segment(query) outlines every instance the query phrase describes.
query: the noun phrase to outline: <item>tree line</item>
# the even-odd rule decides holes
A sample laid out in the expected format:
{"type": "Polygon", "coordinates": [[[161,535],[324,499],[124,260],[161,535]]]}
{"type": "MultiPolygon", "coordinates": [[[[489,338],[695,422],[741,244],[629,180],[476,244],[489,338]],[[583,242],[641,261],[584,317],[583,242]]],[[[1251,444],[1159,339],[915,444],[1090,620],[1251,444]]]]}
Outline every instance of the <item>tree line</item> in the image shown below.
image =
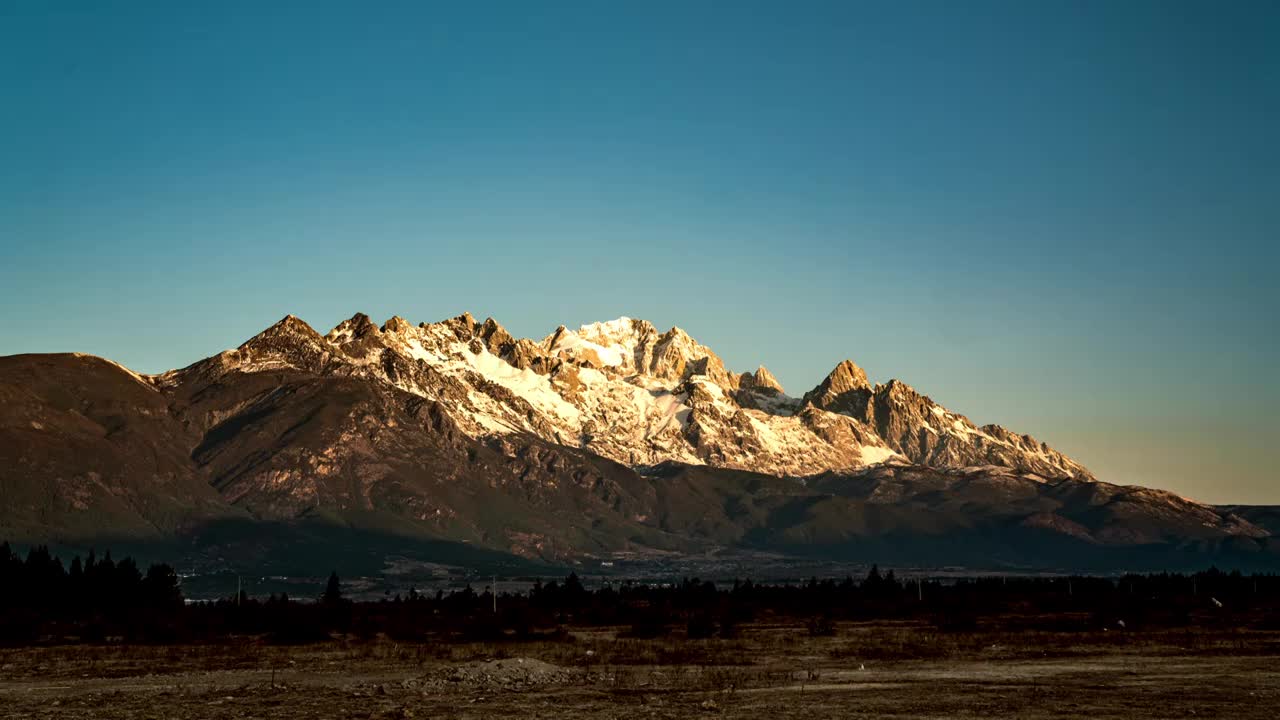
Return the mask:
{"type": "Polygon", "coordinates": [[[130,557],[115,561],[109,553],[73,558],[68,566],[44,547],[33,547],[23,559],[4,542],[0,552],[0,643],[15,645],[61,642],[212,642],[245,635],[276,643],[316,643],[338,635],[368,638],[383,636],[402,641],[513,641],[561,637],[569,626],[615,626],[631,637],[649,638],[672,634],[692,639],[736,636],[747,623],[784,621],[797,624],[813,635],[833,634],[839,621],[887,619],[917,620],[934,624],[940,631],[974,631],[986,628],[1076,631],[1217,624],[1224,626],[1280,628],[1280,576],[1227,573],[1215,569],[1193,574],[1152,574],[1117,577],[980,577],[951,580],[898,577],[875,566],[860,579],[811,579],[803,583],[769,584],[740,580],[720,584],[689,578],[669,583],[595,581],[588,589],[576,574],[548,582],[535,581],[526,593],[503,592],[496,599],[488,587],[419,593],[415,590],[386,599],[354,601],[346,597],[336,572],[305,601],[281,595],[253,598],[244,593],[208,602],[185,603],[177,574],[166,564],[150,565],[144,573],[130,557]]]}

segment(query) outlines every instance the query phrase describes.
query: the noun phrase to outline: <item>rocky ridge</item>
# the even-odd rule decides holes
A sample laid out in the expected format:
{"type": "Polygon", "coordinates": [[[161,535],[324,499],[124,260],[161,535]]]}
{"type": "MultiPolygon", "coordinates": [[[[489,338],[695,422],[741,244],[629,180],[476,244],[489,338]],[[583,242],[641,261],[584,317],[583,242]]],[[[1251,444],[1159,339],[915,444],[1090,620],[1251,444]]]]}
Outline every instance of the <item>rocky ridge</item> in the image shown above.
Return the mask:
{"type": "Polygon", "coordinates": [[[661,332],[649,321],[623,318],[570,330],[562,326],[540,341],[517,339],[491,318],[479,322],[468,314],[435,323],[413,324],[397,316],[380,325],[359,313],[322,336],[294,316],[287,317],[240,346],[192,366],[153,378],[161,386],[228,372],[252,373],[288,367],[319,374],[368,378],[447,405],[449,414],[467,434],[478,439],[526,432],[552,443],[585,450],[636,468],[672,461],[796,476],[859,468],[882,462],[908,462],[944,467],[998,465],[1048,478],[1093,479],[1084,467],[1032,438],[992,425],[979,427],[896,380],[874,386],[852,361],[843,361],[818,386],[800,398],[788,396],[766,367],[747,374],[730,371],[716,354],[677,327],[661,332]]]}

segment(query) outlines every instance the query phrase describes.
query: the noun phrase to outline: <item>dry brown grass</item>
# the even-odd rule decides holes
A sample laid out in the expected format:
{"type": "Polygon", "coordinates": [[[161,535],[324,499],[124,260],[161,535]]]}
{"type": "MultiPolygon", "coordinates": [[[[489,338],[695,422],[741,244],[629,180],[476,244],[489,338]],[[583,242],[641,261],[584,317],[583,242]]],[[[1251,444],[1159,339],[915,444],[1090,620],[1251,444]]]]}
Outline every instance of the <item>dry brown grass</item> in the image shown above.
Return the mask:
{"type": "MultiPolygon", "coordinates": [[[[688,639],[675,634],[653,639],[623,638],[625,628],[589,628],[566,633],[563,640],[538,640],[526,642],[396,642],[383,637],[367,640],[340,637],[331,642],[297,647],[272,646],[259,637],[236,638],[226,643],[167,646],[137,645],[72,645],[0,650],[0,662],[7,678],[72,676],[117,677],[191,671],[262,670],[305,662],[361,663],[410,667],[527,656],[565,667],[596,671],[614,667],[687,667],[721,671],[758,669],[788,664],[797,669],[826,662],[1066,658],[1104,654],[1181,655],[1280,655],[1280,631],[1187,628],[1133,632],[1109,631],[1065,632],[984,630],[943,633],[927,623],[837,623],[835,636],[811,637],[803,624],[759,624],[743,627],[737,639],[688,639]]],[[[620,676],[636,673],[615,671],[620,676]]]]}
{"type": "Polygon", "coordinates": [[[689,640],[677,634],[651,640],[619,637],[627,628],[576,629],[558,641],[479,643],[414,643],[346,638],[309,646],[278,647],[258,637],[200,646],[71,646],[0,650],[0,717],[73,718],[354,717],[658,717],[680,718],[713,713],[774,718],[877,716],[1149,717],[1174,715],[1267,717],[1280,700],[1280,670],[1259,655],[1280,655],[1280,633],[1200,628],[1125,633],[983,630],[948,633],[924,623],[840,623],[832,637],[811,637],[803,623],[759,623],[744,627],[738,639],[689,640]],[[517,657],[537,659],[564,669],[550,685],[428,683],[466,665],[517,657]]]}

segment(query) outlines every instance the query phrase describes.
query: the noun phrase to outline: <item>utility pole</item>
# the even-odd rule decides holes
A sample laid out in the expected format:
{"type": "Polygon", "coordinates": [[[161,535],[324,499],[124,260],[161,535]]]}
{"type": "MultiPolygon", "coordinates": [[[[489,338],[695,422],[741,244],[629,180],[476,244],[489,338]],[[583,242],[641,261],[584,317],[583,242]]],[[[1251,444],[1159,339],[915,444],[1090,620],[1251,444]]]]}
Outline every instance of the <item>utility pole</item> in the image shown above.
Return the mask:
{"type": "Polygon", "coordinates": [[[493,612],[496,616],[497,610],[497,587],[496,574],[492,578],[492,583],[491,587],[492,595],[492,604],[493,612]]]}
{"type": "Polygon", "coordinates": [[[242,589],[242,578],[238,574],[237,579],[237,583],[236,604],[238,608],[241,605],[242,589]]]}

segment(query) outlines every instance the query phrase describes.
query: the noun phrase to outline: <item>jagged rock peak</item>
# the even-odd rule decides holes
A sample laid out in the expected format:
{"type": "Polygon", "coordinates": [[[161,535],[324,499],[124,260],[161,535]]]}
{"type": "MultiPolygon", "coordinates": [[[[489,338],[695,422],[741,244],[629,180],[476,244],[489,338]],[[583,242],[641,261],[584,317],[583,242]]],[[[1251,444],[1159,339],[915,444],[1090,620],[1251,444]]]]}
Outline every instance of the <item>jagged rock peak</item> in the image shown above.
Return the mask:
{"type": "Polygon", "coordinates": [[[684,330],[678,326],[673,326],[661,335],[665,338],[676,337],[687,338],[693,340],[692,336],[684,330]]]}
{"type": "Polygon", "coordinates": [[[439,325],[443,326],[453,333],[457,339],[463,342],[468,342],[475,336],[477,328],[477,324],[473,316],[468,312],[465,312],[455,317],[440,322],[439,325]]]}
{"type": "Polygon", "coordinates": [[[268,331],[275,329],[279,330],[286,329],[301,332],[308,334],[319,334],[310,325],[298,317],[292,314],[288,314],[268,329],[268,331]]]}
{"type": "Polygon", "coordinates": [[[376,333],[380,330],[365,313],[357,312],[350,318],[336,325],[325,337],[329,341],[338,344],[342,344],[367,335],[371,332],[376,333]]]}
{"type": "Polygon", "coordinates": [[[497,356],[505,356],[516,344],[516,339],[501,325],[491,317],[488,317],[476,327],[476,337],[491,353],[497,356]]]}
{"type": "Polygon", "coordinates": [[[867,419],[867,403],[872,394],[872,388],[864,371],[850,360],[844,360],[836,366],[817,387],[805,394],[803,399],[806,404],[825,410],[845,414],[856,418],[867,419]]]}
{"type": "Polygon", "coordinates": [[[886,394],[892,397],[904,397],[915,396],[924,397],[917,391],[913,387],[898,379],[894,378],[885,383],[877,385],[873,391],[878,395],[886,394]]]}
{"type": "Polygon", "coordinates": [[[871,386],[864,370],[851,361],[846,359],[839,363],[829,374],[821,386],[828,392],[837,395],[854,390],[870,390],[871,386]]]}
{"type": "MultiPolygon", "coordinates": [[[[288,315],[239,346],[236,350],[227,351],[212,358],[220,368],[249,372],[284,367],[292,367],[313,372],[319,372],[327,360],[332,346],[310,325],[293,315],[288,315]]],[[[198,363],[194,367],[202,365],[198,363]]]]}
{"type": "Polygon", "coordinates": [[[317,340],[323,337],[307,323],[294,315],[290,314],[251,338],[239,347],[244,348],[269,340],[277,339],[291,336],[317,340]]]}
{"type": "Polygon", "coordinates": [[[390,318],[382,325],[381,332],[388,333],[402,334],[411,330],[415,327],[402,317],[397,315],[390,318]]]}
{"type": "Polygon", "coordinates": [[[686,379],[692,375],[704,375],[714,382],[727,389],[738,389],[741,376],[728,372],[721,359],[709,348],[700,344],[680,327],[673,327],[658,338],[653,350],[653,359],[651,365],[651,373],[658,377],[686,379]]]}
{"type": "Polygon", "coordinates": [[[476,330],[476,335],[488,341],[503,345],[508,345],[513,344],[516,340],[501,324],[491,317],[487,317],[483,322],[478,324],[476,330]]]}
{"type": "Polygon", "coordinates": [[[774,390],[780,393],[785,393],[783,387],[779,382],[765,366],[760,365],[754,373],[743,373],[742,378],[743,384],[758,388],[766,388],[774,390]]]}

